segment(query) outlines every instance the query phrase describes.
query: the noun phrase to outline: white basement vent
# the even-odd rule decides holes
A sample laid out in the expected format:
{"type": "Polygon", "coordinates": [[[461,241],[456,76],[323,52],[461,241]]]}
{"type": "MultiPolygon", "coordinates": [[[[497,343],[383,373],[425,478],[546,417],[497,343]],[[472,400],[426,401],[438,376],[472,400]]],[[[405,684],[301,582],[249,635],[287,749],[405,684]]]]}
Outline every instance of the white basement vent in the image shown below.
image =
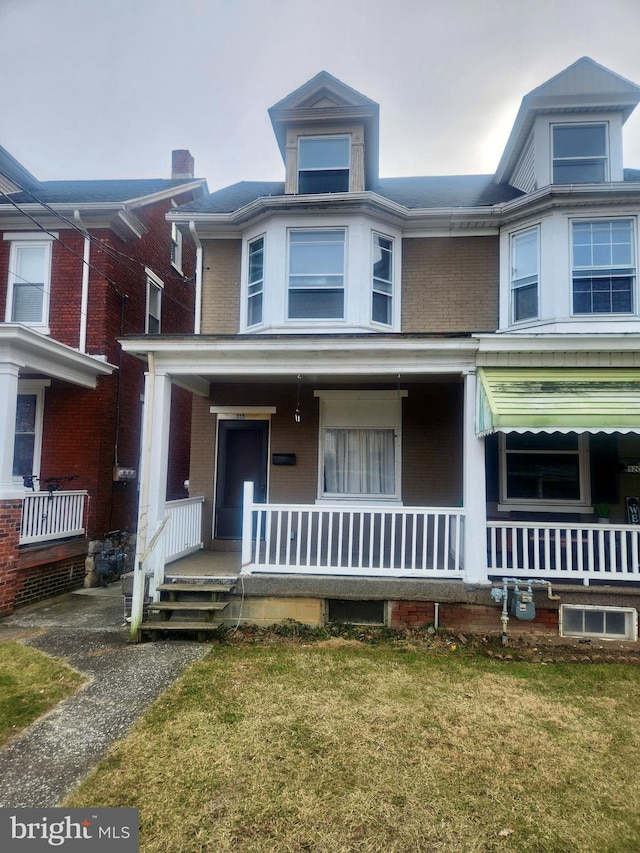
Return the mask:
{"type": "Polygon", "coordinates": [[[559,621],[560,635],[564,637],[594,637],[604,639],[612,639],[636,641],[638,637],[638,617],[636,608],[606,607],[587,605],[572,605],[562,604],[560,608],[560,617],[559,621]]]}

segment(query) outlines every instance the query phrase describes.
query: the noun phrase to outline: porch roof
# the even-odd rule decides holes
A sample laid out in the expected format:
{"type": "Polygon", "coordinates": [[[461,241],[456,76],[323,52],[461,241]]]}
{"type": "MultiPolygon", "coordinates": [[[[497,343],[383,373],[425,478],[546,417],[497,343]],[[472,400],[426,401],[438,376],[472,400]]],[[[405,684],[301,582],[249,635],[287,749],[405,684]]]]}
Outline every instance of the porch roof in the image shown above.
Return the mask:
{"type": "Polygon", "coordinates": [[[476,432],[481,436],[497,432],[532,432],[623,433],[640,432],[640,369],[569,368],[477,368],[480,379],[478,390],[476,432]]]}

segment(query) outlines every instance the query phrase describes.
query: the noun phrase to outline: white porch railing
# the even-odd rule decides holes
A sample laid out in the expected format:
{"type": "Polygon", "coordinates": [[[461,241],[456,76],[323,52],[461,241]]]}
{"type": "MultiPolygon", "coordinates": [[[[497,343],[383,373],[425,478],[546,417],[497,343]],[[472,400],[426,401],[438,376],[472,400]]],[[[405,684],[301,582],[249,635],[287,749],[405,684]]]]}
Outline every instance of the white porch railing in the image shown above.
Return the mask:
{"type": "Polygon", "coordinates": [[[165,517],[168,517],[168,522],[163,532],[162,539],[164,546],[164,565],[203,549],[202,532],[202,507],[205,497],[192,497],[184,499],[165,502],[165,517]]]}
{"type": "Polygon", "coordinates": [[[639,556],[640,552],[640,527],[629,525],[573,524],[489,521],[487,525],[488,575],[551,578],[558,580],[577,579],[588,585],[591,580],[615,582],[640,580],[639,556]]]}
{"type": "Polygon", "coordinates": [[[36,492],[26,494],[23,501],[22,517],[19,544],[32,544],[85,534],[85,510],[87,499],[87,492],[83,490],[78,491],[36,492]]]}
{"type": "Polygon", "coordinates": [[[244,572],[260,572],[405,577],[463,577],[462,550],[464,510],[460,508],[393,507],[353,506],[338,504],[306,505],[280,505],[253,502],[253,483],[245,483],[243,515],[242,564],[244,572]]]}

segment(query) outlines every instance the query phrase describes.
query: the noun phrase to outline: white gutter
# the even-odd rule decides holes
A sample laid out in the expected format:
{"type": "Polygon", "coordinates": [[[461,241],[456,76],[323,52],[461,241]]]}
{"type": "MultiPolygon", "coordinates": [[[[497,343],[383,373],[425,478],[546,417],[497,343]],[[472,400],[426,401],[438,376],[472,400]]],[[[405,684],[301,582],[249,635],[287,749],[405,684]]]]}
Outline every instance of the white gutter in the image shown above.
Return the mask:
{"type": "Polygon", "coordinates": [[[82,282],[80,316],[79,342],[78,348],[81,353],[86,353],[87,324],[88,318],[87,314],[88,310],[88,304],[90,261],[90,239],[80,215],[80,211],[76,209],[74,212],[74,219],[85,232],[84,241],[82,282]]]}
{"type": "Polygon", "coordinates": [[[196,226],[194,220],[189,220],[189,229],[196,246],[195,292],[194,334],[199,335],[201,331],[202,303],[202,284],[203,262],[203,249],[202,244],[197,234],[196,226]]]}

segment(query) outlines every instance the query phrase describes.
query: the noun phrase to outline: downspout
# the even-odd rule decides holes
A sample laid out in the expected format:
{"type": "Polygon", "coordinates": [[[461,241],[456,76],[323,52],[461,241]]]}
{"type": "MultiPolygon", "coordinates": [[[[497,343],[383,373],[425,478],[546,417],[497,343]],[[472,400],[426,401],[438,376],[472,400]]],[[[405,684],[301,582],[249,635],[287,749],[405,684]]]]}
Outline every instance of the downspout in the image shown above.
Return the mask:
{"type": "Polygon", "coordinates": [[[147,381],[144,405],[145,409],[139,507],[132,599],[130,630],[130,642],[137,642],[139,629],[142,621],[145,589],[145,564],[147,556],[147,543],[149,519],[149,493],[150,469],[155,390],[155,356],[153,352],[148,352],[148,366],[147,381]]]}
{"type": "Polygon", "coordinates": [[[82,353],[86,353],[86,348],[88,317],[87,318],[88,307],[90,260],[90,237],[81,219],[79,210],[74,210],[74,219],[82,230],[85,232],[84,238],[83,257],[83,266],[81,292],[80,321],[78,350],[82,353]]]}
{"type": "Polygon", "coordinates": [[[202,244],[197,234],[195,223],[193,220],[189,222],[189,229],[196,247],[195,291],[194,334],[199,335],[201,331],[202,305],[202,286],[203,264],[203,249],[202,244]]]}

